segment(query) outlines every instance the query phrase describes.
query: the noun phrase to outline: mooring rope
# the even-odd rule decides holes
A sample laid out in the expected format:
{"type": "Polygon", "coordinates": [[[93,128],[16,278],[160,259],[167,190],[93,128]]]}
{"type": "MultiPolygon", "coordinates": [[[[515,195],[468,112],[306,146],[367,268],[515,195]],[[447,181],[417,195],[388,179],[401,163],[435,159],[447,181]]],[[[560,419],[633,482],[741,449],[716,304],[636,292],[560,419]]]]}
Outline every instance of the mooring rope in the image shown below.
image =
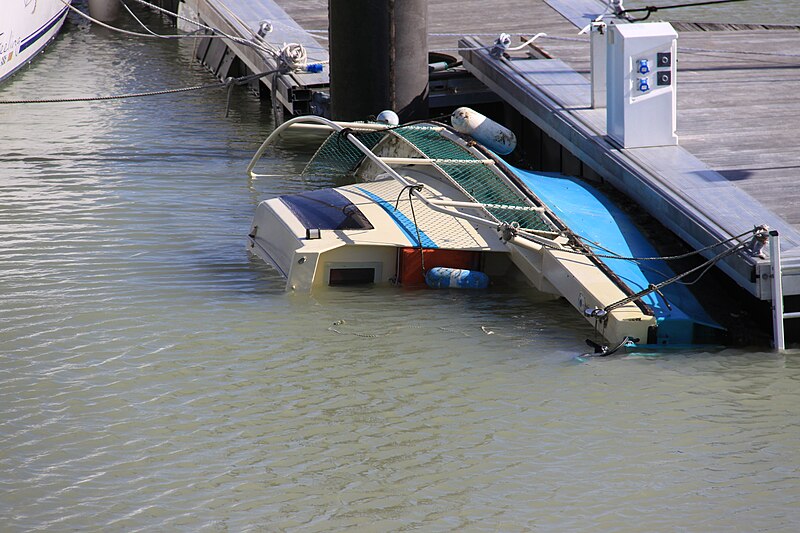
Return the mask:
{"type": "Polygon", "coordinates": [[[89,97],[75,97],[57,98],[33,100],[8,100],[0,101],[0,105],[17,104],[40,104],[61,103],[102,101],[152,96],[200,90],[223,87],[227,85],[223,82],[192,86],[179,88],[145,92],[89,97]]]}
{"type": "MultiPolygon", "coordinates": [[[[183,16],[152,3],[145,0],[132,0],[138,3],[167,15],[172,16],[201,28],[219,35],[232,41],[266,52],[274,57],[277,57],[277,52],[268,42],[264,41],[260,43],[227,34],[221,30],[202,23],[198,20],[194,20],[183,16]]],[[[237,18],[239,23],[250,31],[251,35],[256,35],[242,20],[237,18]]],[[[227,6],[223,4],[223,8],[227,10],[227,6]]]]}
{"type": "MultiPolygon", "coordinates": [[[[587,252],[576,249],[563,248],[558,251],[578,255],[591,256],[603,259],[614,259],[634,262],[659,261],[669,261],[685,259],[702,253],[724,244],[732,242],[761,231],[758,227],[748,230],[739,234],[713,243],[702,248],[681,254],[666,256],[640,257],[632,256],[623,256],[614,252],[598,243],[571,231],[562,232],[561,235],[574,238],[581,242],[601,249],[610,253],[606,254],[600,254],[593,252],[587,252]]],[[[500,225],[498,230],[514,235],[519,235],[518,229],[507,225],[500,225]]],[[[554,247],[545,243],[544,245],[552,249],[557,249],[554,247]]],[[[524,230],[522,236],[524,239],[524,230]]]]}
{"type": "Polygon", "coordinates": [[[160,38],[164,38],[168,37],[156,33],[152,30],[142,21],[136,15],[127,5],[124,0],[119,0],[122,5],[131,17],[146,31],[150,34],[160,38]]]}
{"type": "Polygon", "coordinates": [[[422,273],[423,278],[426,274],[424,259],[424,251],[420,232],[415,213],[412,195],[414,191],[421,192],[424,186],[421,184],[415,184],[413,185],[407,185],[402,188],[395,202],[395,211],[397,211],[402,194],[407,190],[408,192],[408,199],[417,236],[417,242],[419,247],[422,273]]]}
{"type": "Polygon", "coordinates": [[[661,260],[668,261],[685,259],[702,253],[724,244],[740,239],[757,231],[753,229],[744,232],[730,238],[718,241],[702,248],[681,254],[666,256],[642,257],[627,257],[619,255],[597,243],[572,232],[570,234],[591,245],[609,252],[609,255],[592,253],[591,255],[599,258],[624,260],[633,262],[644,261],[657,261],[661,260]]]}
{"type": "Polygon", "coordinates": [[[81,11],[64,0],[59,0],[68,8],[82,17],[90,21],[107,29],[126,35],[137,37],[167,39],[193,39],[216,38],[225,38],[230,40],[266,53],[275,57],[277,52],[259,43],[227,34],[220,30],[192,20],[172,12],[159,7],[143,0],[133,0],[148,6],[191,23],[202,29],[213,32],[212,34],[200,34],[196,33],[167,35],[157,34],[145,27],[149,33],[135,32],[112,26],[97,19],[81,11]]]}
{"type": "Polygon", "coordinates": [[[620,10],[618,14],[631,22],[639,22],[648,19],[652,13],[661,10],[665,10],[682,8],[703,6],[739,2],[749,0],[707,0],[690,3],[677,4],[662,6],[646,6],[642,8],[624,9],[620,10]],[[644,12],[645,16],[638,18],[630,17],[628,13],[644,12]]]}
{"type": "Polygon", "coordinates": [[[142,92],[111,95],[80,97],[72,97],[28,100],[0,100],[0,105],[21,104],[41,104],[60,103],[83,102],[104,101],[143,97],[155,96],[200,90],[218,88],[231,88],[236,85],[242,85],[248,83],[253,80],[275,73],[275,69],[269,71],[233,78],[227,78],[223,81],[212,83],[179,88],[142,92]]]}
{"type": "Polygon", "coordinates": [[[217,28],[212,27],[160,7],[145,0],[132,0],[145,6],[195,25],[200,29],[213,32],[200,34],[194,32],[190,34],[168,35],[159,34],[153,31],[144,24],[122,0],[120,1],[126,10],[147,33],[134,32],[109,25],[82,12],[64,0],[59,0],[78,14],[94,23],[113,31],[132,36],[149,38],[170,39],[185,39],[224,38],[253,48],[269,55],[277,62],[282,72],[298,72],[302,71],[319,72],[329,60],[318,60],[310,59],[304,45],[297,43],[286,43],[279,49],[275,48],[272,44],[265,40],[263,35],[254,31],[249,25],[223,4],[223,8],[228,12],[230,16],[251,34],[252,40],[245,39],[230,35],[217,28]]]}
{"type": "MultiPolygon", "coordinates": [[[[284,44],[280,50],[266,40],[263,34],[254,31],[247,22],[243,20],[226,5],[222,2],[221,7],[228,13],[231,18],[250,33],[254,41],[251,41],[228,35],[216,28],[211,27],[173,12],[165,9],[145,0],[132,0],[163,13],[180,19],[195,25],[201,28],[218,34],[233,41],[250,46],[254,46],[256,40],[261,44],[257,48],[266,51],[274,58],[291,70],[304,70],[309,63],[322,65],[329,62],[325,60],[315,60],[308,57],[305,45],[297,43],[284,44]]],[[[281,23],[270,21],[270,25],[281,23]]]]}
{"type": "MultiPolygon", "coordinates": [[[[678,46],[678,52],[701,53],[716,53],[765,56],[770,57],[800,58],[800,54],[746,50],[710,49],[678,46]]],[[[498,34],[494,33],[482,33],[472,32],[446,33],[429,33],[428,36],[439,37],[462,37],[466,36],[487,37],[494,37],[499,39],[498,34]]],[[[589,37],[576,37],[558,36],[543,34],[537,37],[546,40],[573,42],[589,43],[589,37]]],[[[436,49],[430,51],[434,52],[465,51],[486,50],[494,48],[497,42],[492,44],[478,47],[460,47],[436,49]]],[[[535,32],[517,32],[515,33],[505,33],[500,35],[527,37],[535,32]]],[[[529,41],[517,47],[508,49],[514,51],[523,48],[531,42],[529,41]]]]}
{"type": "MultiPolygon", "coordinates": [[[[653,292],[660,294],[660,289],[670,284],[678,282],[685,277],[697,271],[701,271],[697,278],[683,284],[691,285],[696,283],[717,263],[726,257],[750,246],[750,242],[741,242],[736,245],[719,253],[701,264],[680,274],[675,275],[656,284],[651,284],[645,289],[609,305],[602,309],[595,309],[590,316],[600,319],[612,310],[632,302],[653,292]]],[[[764,231],[757,225],[754,229],[743,232],[738,235],[716,242],[694,251],[670,256],[644,257],[626,257],[615,253],[605,254],[598,254],[591,251],[562,247],[559,251],[572,254],[605,259],[614,259],[634,262],[663,260],[668,261],[685,259],[739,239],[748,235],[755,235],[764,231]]],[[[607,251],[611,251],[595,242],[582,238],[578,235],[568,231],[562,234],[576,238],[583,246],[592,245],[607,251]],[[582,244],[583,239],[588,244],[582,244]]],[[[516,229],[507,225],[500,225],[499,230],[504,233],[503,240],[507,241],[512,235],[519,235],[516,229]]],[[[547,248],[555,249],[555,247],[546,243],[541,244],[547,248]]],[[[664,274],[652,268],[660,275],[664,274]]],[[[524,239],[524,234],[520,235],[524,239]]]]}
{"type": "Polygon", "coordinates": [[[748,243],[742,243],[730,249],[723,251],[700,265],[680,274],[674,276],[657,284],[652,284],[647,288],[611,304],[602,309],[603,315],[613,310],[636,300],[651,293],[660,291],[660,289],[685,277],[692,273],[705,268],[704,273],[714,265],[726,257],[746,247],[748,243]]]}
{"type": "Polygon", "coordinates": [[[471,51],[489,49],[493,51],[498,50],[498,54],[510,51],[518,51],[531,44],[538,39],[548,35],[545,33],[538,33],[521,44],[511,48],[511,34],[505,33],[501,33],[492,45],[473,47],[449,48],[433,50],[431,52],[458,51],[471,51]]]}

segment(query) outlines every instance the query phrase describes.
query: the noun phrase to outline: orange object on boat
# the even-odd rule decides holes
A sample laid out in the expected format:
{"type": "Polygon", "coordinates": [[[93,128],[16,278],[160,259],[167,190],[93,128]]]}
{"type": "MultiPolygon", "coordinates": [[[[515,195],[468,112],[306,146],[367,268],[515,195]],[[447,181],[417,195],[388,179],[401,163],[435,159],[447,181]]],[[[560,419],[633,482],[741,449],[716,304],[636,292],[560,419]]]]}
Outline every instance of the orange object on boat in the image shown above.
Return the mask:
{"type": "Polygon", "coordinates": [[[446,267],[458,269],[474,270],[480,268],[480,251],[452,250],[436,248],[402,248],[399,252],[399,260],[398,281],[404,286],[421,286],[426,284],[422,264],[424,254],[424,266],[426,270],[436,267],[446,267]]]}

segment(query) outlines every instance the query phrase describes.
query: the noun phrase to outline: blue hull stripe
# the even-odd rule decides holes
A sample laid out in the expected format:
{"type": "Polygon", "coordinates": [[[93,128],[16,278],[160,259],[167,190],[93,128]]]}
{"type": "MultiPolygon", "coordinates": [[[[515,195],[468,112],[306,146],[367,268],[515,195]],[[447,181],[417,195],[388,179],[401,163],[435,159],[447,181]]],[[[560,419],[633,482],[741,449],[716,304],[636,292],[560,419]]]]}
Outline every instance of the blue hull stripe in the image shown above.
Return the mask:
{"type": "Polygon", "coordinates": [[[65,15],[68,8],[66,6],[56,15],[40,29],[36,32],[22,41],[19,48],[20,53],[32,45],[55,26],[65,15]]]}
{"type": "Polygon", "coordinates": [[[439,248],[430,237],[428,237],[421,229],[419,232],[421,243],[417,242],[417,229],[414,223],[399,211],[395,210],[393,205],[376,195],[360,187],[355,188],[363,193],[382,207],[404,233],[412,244],[416,246],[422,246],[428,248],[439,248]]]}

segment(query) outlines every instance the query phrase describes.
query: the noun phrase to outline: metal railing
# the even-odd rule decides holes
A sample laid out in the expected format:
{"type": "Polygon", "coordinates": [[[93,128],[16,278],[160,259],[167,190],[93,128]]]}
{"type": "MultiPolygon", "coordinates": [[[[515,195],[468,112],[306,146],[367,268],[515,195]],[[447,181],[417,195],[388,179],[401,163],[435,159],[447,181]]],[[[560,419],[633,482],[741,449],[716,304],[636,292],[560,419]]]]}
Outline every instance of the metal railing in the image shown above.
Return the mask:
{"type": "Polygon", "coordinates": [[[784,312],[783,292],[782,283],[782,272],[780,246],[780,238],[778,230],[772,230],[769,232],[770,240],[770,260],[772,272],[772,297],[773,329],[774,347],[779,351],[785,351],[784,321],[788,319],[795,319],[800,318],[800,312],[792,312],[788,313],[784,312]]]}
{"type": "MultiPolygon", "coordinates": [[[[448,207],[471,208],[485,210],[489,205],[493,208],[505,207],[488,204],[465,202],[461,205],[446,205],[456,203],[431,200],[421,194],[421,185],[403,176],[389,165],[397,162],[395,158],[384,158],[377,155],[360,141],[351,131],[381,131],[394,127],[389,125],[369,123],[338,122],[314,115],[294,117],[283,123],[270,134],[256,152],[245,170],[251,178],[258,176],[252,171],[268,147],[284,132],[291,127],[326,129],[337,132],[343,132],[344,136],[369,159],[388,175],[410,191],[413,196],[432,210],[469,221],[473,223],[498,229],[503,225],[495,221],[446,208],[448,207]]],[[[554,249],[563,249],[562,244],[553,240],[519,228],[514,244],[521,244],[519,238],[554,249]]],[[[403,163],[426,164],[436,164],[436,160],[423,155],[419,158],[403,158],[403,163]]],[[[530,211],[541,211],[541,208],[529,207],[530,211]]],[[[479,164],[486,164],[484,160],[475,160],[479,164]]],[[[513,209],[520,209],[516,206],[507,206],[513,209]]],[[[442,130],[443,128],[436,126],[433,129],[442,130]]]]}

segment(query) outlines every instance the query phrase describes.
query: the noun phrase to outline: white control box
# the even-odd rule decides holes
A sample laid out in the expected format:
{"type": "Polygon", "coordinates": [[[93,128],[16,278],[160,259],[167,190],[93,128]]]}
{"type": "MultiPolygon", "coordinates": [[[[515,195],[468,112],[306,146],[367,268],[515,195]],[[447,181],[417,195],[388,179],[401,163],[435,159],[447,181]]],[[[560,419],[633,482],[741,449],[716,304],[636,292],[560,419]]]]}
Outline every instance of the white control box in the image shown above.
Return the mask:
{"type": "Polygon", "coordinates": [[[677,145],[676,124],[676,67],[677,33],[669,23],[610,23],[607,28],[607,130],[610,137],[625,148],[677,145]]]}

